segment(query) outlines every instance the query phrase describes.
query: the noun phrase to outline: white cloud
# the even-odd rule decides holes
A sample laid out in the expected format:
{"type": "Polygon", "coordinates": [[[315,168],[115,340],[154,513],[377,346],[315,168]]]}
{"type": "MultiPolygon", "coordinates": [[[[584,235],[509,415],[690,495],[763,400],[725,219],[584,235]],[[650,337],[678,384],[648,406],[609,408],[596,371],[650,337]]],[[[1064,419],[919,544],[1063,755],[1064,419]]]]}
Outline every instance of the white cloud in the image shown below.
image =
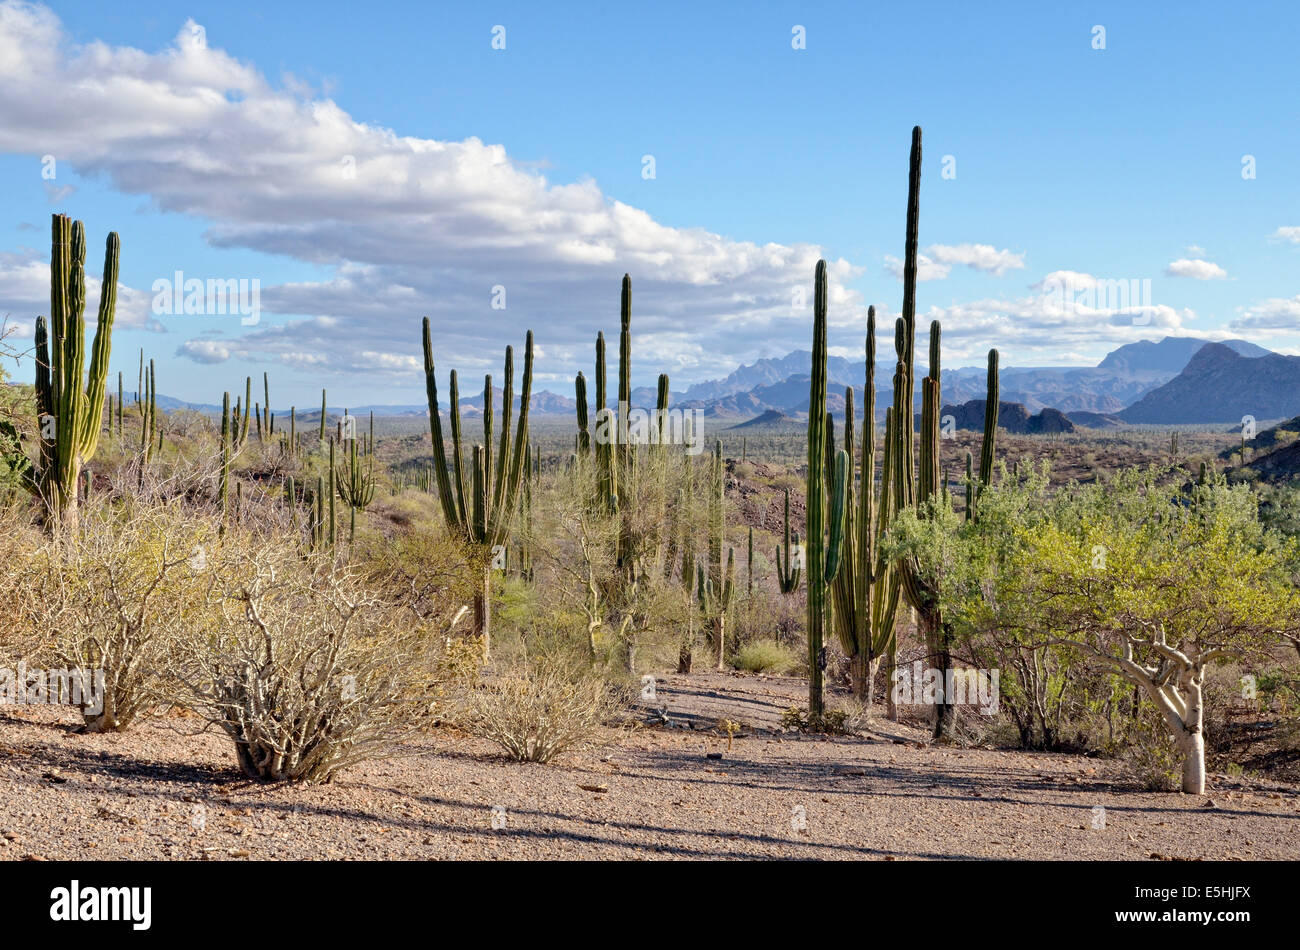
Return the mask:
{"type": "Polygon", "coordinates": [[[1294,244],[1300,244],[1300,226],[1281,226],[1270,237],[1274,240],[1285,241],[1294,244]]]}
{"type": "MultiPolygon", "coordinates": [[[[1017,254],[1007,250],[1000,250],[989,244],[972,244],[950,245],[934,244],[926,248],[924,253],[917,252],[917,281],[921,282],[946,279],[954,265],[961,265],[1000,277],[1008,270],[1025,268],[1024,253],[1017,254]]],[[[885,270],[899,280],[903,278],[904,262],[895,256],[885,255],[885,270]]]]}
{"type": "Polygon", "coordinates": [[[1220,266],[1211,262],[1199,259],[1191,259],[1183,258],[1172,262],[1167,266],[1165,272],[1166,276],[1188,278],[1199,280],[1218,280],[1227,278],[1227,272],[1220,266]]]}
{"type": "MultiPolygon", "coordinates": [[[[23,333],[29,335],[37,315],[48,315],[50,306],[50,276],[48,252],[43,255],[33,249],[19,252],[0,252],[0,318],[9,317],[15,327],[28,327],[23,333]]],[[[118,283],[114,325],[129,328],[157,328],[150,314],[151,297],[146,293],[118,283]]],[[[102,282],[95,272],[102,272],[102,247],[97,259],[90,248],[95,247],[95,236],[88,235],[85,318],[90,326],[96,322],[102,282]]],[[[107,236],[100,235],[99,242],[107,236]]]]}
{"type": "Polygon", "coordinates": [[[1196,258],[1204,258],[1207,254],[1206,249],[1198,245],[1189,245],[1185,248],[1185,252],[1191,257],[1196,258]]]}
{"type": "Polygon", "coordinates": [[[996,276],[1002,276],[1006,271],[1025,268],[1024,253],[1014,253],[1008,250],[1000,250],[989,244],[963,244],[950,246],[935,244],[927,248],[928,255],[934,260],[945,265],[963,265],[996,276]]]}
{"type": "Polygon", "coordinates": [[[200,338],[183,342],[177,349],[177,355],[184,356],[197,362],[205,364],[214,364],[224,362],[231,357],[231,347],[220,341],[200,338]]]}
{"type": "MultiPolygon", "coordinates": [[[[923,282],[943,279],[948,276],[952,266],[941,263],[922,253],[917,254],[917,282],[923,282]]],[[[899,280],[903,280],[904,261],[891,255],[885,255],[885,270],[899,280]]]]}
{"type": "Polygon", "coordinates": [[[1300,329],[1300,294],[1292,298],[1268,298],[1253,306],[1244,310],[1242,316],[1231,322],[1230,327],[1234,330],[1255,335],[1268,331],[1300,329]]]}
{"type": "MultiPolygon", "coordinates": [[[[75,45],[48,8],[4,1],[0,6],[0,152],[50,154],[84,174],[101,176],[124,193],[147,195],[157,208],[209,221],[205,237],[215,247],[249,249],[326,266],[334,273],[318,283],[272,286],[262,279],[263,311],[314,318],[293,323],[292,344],[266,324],[224,344],[232,356],[269,357],[334,373],[382,373],[413,385],[408,358],[419,353],[419,318],[427,313],[433,322],[439,366],[498,364],[505,341],[521,344],[527,325],[558,354],[569,346],[586,368],[597,329],[611,330],[623,272],[633,275],[636,346],[662,352],[674,334],[689,330],[710,369],[726,367],[738,332],[806,346],[813,268],[822,251],[817,245],[738,242],[702,228],[666,227],[641,210],[609,197],[592,180],[552,184],[536,167],[514,161],[500,144],[418,138],[356,120],[328,98],[314,96],[297,82],[275,87],[255,68],[230,56],[190,21],[169,48],[155,53],[97,42],[75,45]],[[491,310],[492,287],[506,286],[508,311],[491,310]],[[806,305],[791,305],[796,286],[806,289],[806,305]]],[[[843,285],[859,271],[842,259],[829,261],[833,321],[865,320],[859,295],[843,285]]],[[[211,359],[212,351],[200,346],[184,355],[211,359]]],[[[261,277],[244,273],[194,276],[261,277]]]]}

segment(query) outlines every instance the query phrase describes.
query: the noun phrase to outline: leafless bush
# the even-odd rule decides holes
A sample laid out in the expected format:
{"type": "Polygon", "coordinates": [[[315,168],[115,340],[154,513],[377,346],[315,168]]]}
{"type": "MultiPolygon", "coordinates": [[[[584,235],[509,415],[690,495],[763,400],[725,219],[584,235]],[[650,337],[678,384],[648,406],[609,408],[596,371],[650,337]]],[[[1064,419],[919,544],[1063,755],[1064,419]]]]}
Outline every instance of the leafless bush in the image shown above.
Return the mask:
{"type": "Polygon", "coordinates": [[[182,631],[201,620],[201,564],[216,532],[212,527],[173,508],[132,506],[115,511],[103,506],[84,511],[77,537],[47,539],[27,558],[12,580],[25,597],[25,634],[20,647],[42,665],[84,671],[103,671],[103,695],[86,697],[79,703],[87,732],[124,731],[156,700],[157,671],[172,642],[182,631]]]}
{"type": "Polygon", "coordinates": [[[265,780],[330,781],[339,771],[364,760],[390,755],[401,740],[417,731],[431,717],[441,640],[366,587],[352,570],[334,566],[322,557],[301,558],[293,539],[263,539],[258,545],[235,544],[230,534],[215,552],[209,567],[211,583],[206,600],[210,627],[193,629],[178,645],[171,665],[179,698],[234,740],[239,763],[248,776],[265,780]]]}
{"type": "Polygon", "coordinates": [[[515,760],[546,763],[562,753],[595,740],[604,724],[617,714],[619,707],[616,692],[608,682],[592,671],[579,669],[553,658],[542,658],[508,672],[467,698],[464,723],[471,731],[493,741],[515,760]]]}

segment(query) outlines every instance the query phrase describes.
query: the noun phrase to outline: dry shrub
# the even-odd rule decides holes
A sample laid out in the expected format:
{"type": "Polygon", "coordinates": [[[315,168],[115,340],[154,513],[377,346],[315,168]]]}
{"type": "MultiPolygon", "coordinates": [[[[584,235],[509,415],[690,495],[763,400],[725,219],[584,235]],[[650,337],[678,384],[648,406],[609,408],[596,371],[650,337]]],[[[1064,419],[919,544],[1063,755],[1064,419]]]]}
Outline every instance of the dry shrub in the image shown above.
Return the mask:
{"type": "Polygon", "coordinates": [[[1121,754],[1132,776],[1143,789],[1149,791],[1175,791],[1181,783],[1182,762],[1166,726],[1155,709],[1144,704],[1139,720],[1132,727],[1128,735],[1129,743],[1121,754]]]}
{"type": "Polygon", "coordinates": [[[548,762],[563,752],[593,742],[598,736],[603,725],[618,713],[620,706],[615,688],[600,675],[554,658],[544,657],[515,668],[466,698],[463,723],[470,731],[493,741],[516,761],[548,762]]]}
{"type": "Polygon", "coordinates": [[[200,569],[206,548],[215,542],[215,528],[174,508],[127,506],[116,511],[105,506],[84,509],[76,537],[47,539],[28,556],[13,581],[25,594],[26,634],[21,645],[31,662],[43,667],[83,671],[89,676],[103,675],[103,696],[83,695],[79,704],[87,732],[123,731],[158,701],[158,671],[177,636],[201,621],[202,577],[200,569]]]}
{"type": "Polygon", "coordinates": [[[228,533],[226,542],[209,556],[210,585],[205,601],[209,614],[207,627],[194,627],[172,655],[177,697],[232,738],[244,773],[257,779],[328,782],[341,770],[360,762],[393,754],[401,742],[423,728],[432,715],[442,639],[367,586],[357,571],[317,556],[302,557],[291,537],[261,538],[256,544],[238,543],[228,533]]]}

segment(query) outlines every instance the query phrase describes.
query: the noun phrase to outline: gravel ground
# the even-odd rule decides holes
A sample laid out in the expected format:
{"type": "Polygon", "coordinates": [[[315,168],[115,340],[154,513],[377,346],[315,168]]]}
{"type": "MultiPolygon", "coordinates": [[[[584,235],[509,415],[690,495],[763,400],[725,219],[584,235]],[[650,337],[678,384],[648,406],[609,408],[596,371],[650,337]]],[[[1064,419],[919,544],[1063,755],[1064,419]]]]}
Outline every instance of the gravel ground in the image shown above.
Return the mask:
{"type": "Polygon", "coordinates": [[[666,706],[672,723],[609,736],[610,744],[547,766],[507,762],[488,743],[440,732],[407,747],[403,757],[357,767],[326,786],[267,786],[242,779],[228,741],[216,734],[185,735],[195,719],[156,719],[122,735],[84,736],[71,732],[77,718],[67,709],[9,706],[0,711],[0,860],[43,859],[580,859],[692,858],[914,859],[937,858],[1112,859],[1300,859],[1300,801],[1293,787],[1215,775],[1208,797],[1139,792],[1118,763],[1067,755],[928,746],[919,730],[877,719],[866,736],[821,739],[779,732],[780,711],[804,697],[805,684],[793,679],[705,673],[659,677],[657,706],[666,706]],[[725,716],[746,726],[731,744],[712,727],[725,716]],[[504,826],[494,829],[494,808],[504,809],[504,826]]]}

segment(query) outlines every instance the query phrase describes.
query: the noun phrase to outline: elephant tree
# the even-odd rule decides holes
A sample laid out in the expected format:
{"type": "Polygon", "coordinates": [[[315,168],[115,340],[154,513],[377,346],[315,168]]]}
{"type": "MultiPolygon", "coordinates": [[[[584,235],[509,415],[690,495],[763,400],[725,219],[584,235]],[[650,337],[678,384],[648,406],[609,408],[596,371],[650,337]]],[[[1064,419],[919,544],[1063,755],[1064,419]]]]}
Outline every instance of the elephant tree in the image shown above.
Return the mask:
{"type": "Polygon", "coordinates": [[[107,237],[96,329],[88,369],[86,365],[84,312],[86,301],[84,265],[86,249],[84,226],[65,215],[52,216],[51,285],[51,311],[48,329],[44,317],[38,317],[36,328],[36,395],[40,434],[38,465],[24,482],[46,505],[48,527],[61,526],[75,531],[77,524],[78,486],[83,466],[95,455],[101,427],[115,310],[120,241],[116,231],[107,237]]]}
{"type": "Polygon", "coordinates": [[[483,562],[483,581],[474,598],[474,633],[482,638],[485,657],[490,657],[490,619],[491,573],[498,554],[504,552],[513,530],[519,506],[520,488],[528,453],[528,419],[531,396],[534,348],[532,331],[527,331],[519,415],[511,445],[511,422],[514,378],[512,346],[506,348],[500,439],[493,472],[492,442],[493,422],[491,376],[486,377],[484,393],[484,443],[472,446],[467,483],[456,374],[452,370],[450,417],[453,467],[449,473],[443,436],[429,323],[425,316],[422,327],[424,362],[435,475],[439,498],[447,527],[481,551],[483,562]]]}

